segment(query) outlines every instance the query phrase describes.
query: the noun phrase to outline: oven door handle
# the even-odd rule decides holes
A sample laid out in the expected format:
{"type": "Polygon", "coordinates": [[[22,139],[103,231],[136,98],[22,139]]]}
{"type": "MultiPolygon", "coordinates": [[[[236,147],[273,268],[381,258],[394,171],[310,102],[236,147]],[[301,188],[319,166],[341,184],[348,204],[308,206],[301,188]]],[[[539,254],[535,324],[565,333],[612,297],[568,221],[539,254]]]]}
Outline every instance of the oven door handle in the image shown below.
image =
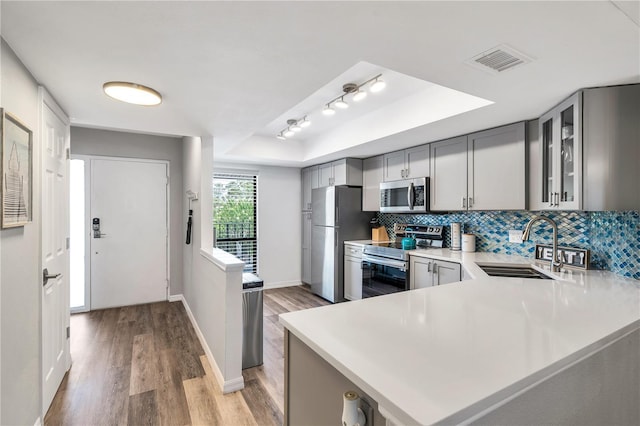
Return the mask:
{"type": "Polygon", "coordinates": [[[391,259],[376,257],[364,254],[362,256],[362,262],[367,262],[372,264],[376,264],[406,270],[407,268],[407,262],[399,261],[391,259]]]}

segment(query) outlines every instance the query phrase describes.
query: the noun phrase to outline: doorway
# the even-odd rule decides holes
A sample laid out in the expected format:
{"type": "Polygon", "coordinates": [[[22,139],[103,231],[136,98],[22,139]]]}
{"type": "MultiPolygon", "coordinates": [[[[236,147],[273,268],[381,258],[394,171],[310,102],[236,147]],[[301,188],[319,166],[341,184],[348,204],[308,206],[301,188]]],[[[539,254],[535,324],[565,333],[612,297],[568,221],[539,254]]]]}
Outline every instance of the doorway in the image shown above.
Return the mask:
{"type": "Polygon", "coordinates": [[[169,163],[165,161],[89,156],[74,156],[72,164],[71,241],[72,252],[71,271],[72,288],[70,302],[74,312],[84,311],[168,300],[169,254],[168,197],[169,163]]]}

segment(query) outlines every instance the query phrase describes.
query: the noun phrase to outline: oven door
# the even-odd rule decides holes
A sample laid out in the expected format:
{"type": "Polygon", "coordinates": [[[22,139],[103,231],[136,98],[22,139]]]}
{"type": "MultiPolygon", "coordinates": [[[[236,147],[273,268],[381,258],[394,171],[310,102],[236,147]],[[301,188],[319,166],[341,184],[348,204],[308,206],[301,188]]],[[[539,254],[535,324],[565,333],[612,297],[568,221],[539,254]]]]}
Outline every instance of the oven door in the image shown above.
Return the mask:
{"type": "Polygon", "coordinates": [[[405,291],[409,289],[409,285],[408,262],[367,255],[365,254],[362,259],[362,297],[365,298],[405,291]]]}

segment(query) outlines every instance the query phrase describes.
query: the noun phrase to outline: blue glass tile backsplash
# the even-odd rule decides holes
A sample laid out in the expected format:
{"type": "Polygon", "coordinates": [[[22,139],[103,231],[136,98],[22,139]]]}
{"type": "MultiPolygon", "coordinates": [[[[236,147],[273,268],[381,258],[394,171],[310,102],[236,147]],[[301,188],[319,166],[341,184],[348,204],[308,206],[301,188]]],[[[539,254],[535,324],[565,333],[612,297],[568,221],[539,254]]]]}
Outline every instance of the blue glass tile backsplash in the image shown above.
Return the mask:
{"type": "MultiPolygon", "coordinates": [[[[532,229],[531,240],[523,243],[508,243],[508,230],[523,230],[526,224],[534,215],[541,214],[553,219],[558,223],[559,245],[587,249],[591,250],[591,268],[596,269],[605,269],[626,277],[630,277],[640,280],[640,213],[636,211],[614,212],[580,212],[574,211],[552,212],[508,211],[481,211],[477,212],[459,212],[447,214],[417,215],[399,215],[378,213],[378,221],[386,227],[393,239],[393,223],[402,223],[437,225],[448,225],[452,222],[461,222],[465,233],[476,234],[476,250],[481,251],[534,257],[535,244],[552,244],[552,229],[547,223],[537,222],[532,229]]],[[[450,238],[447,226],[445,246],[450,247],[450,238]]]]}

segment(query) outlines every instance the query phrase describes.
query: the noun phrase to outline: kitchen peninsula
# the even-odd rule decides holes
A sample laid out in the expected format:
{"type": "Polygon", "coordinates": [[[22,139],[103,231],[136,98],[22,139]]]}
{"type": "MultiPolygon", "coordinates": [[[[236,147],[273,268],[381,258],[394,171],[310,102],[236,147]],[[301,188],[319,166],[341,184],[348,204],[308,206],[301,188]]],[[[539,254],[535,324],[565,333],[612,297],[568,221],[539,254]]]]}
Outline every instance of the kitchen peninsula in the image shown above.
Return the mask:
{"type": "MultiPolygon", "coordinates": [[[[343,392],[356,389],[375,411],[375,424],[433,424],[437,423],[536,424],[639,424],[640,412],[637,402],[640,398],[640,286],[638,282],[603,271],[561,271],[551,280],[488,277],[475,262],[526,263],[522,257],[481,253],[455,253],[445,250],[428,250],[429,257],[459,262],[465,271],[466,281],[285,314],[279,318],[286,330],[285,399],[286,424],[335,424],[340,422],[343,392]]],[[[415,250],[412,255],[424,255],[425,250],[415,250]]]]}

